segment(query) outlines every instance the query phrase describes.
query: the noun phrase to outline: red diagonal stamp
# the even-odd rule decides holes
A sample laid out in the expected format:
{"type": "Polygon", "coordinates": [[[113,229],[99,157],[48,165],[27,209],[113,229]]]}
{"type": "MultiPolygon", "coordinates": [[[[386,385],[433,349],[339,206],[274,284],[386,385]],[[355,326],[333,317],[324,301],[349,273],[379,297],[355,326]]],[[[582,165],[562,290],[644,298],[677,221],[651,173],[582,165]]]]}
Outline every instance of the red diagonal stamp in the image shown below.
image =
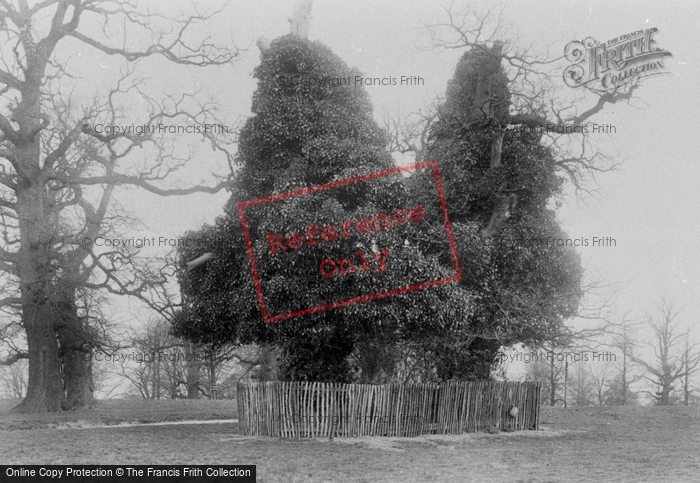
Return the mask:
{"type": "Polygon", "coordinates": [[[461,271],[437,163],[429,161],[244,202],[238,205],[254,282],[263,321],[268,323],[451,283],[461,279],[461,271]],[[403,178],[420,170],[432,171],[431,185],[424,188],[435,200],[423,204],[412,202],[398,189],[403,178]],[[435,269],[439,256],[450,258],[452,265],[451,273],[435,269]],[[368,198],[374,202],[356,206],[356,200],[368,198]],[[432,251],[425,254],[426,239],[432,251]]]}

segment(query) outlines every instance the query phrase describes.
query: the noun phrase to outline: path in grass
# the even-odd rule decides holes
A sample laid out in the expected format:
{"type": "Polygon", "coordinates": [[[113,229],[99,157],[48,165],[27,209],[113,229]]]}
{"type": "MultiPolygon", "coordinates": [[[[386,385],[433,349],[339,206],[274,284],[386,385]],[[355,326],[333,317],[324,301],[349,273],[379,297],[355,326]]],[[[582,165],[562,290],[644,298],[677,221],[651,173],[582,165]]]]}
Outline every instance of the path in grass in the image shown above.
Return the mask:
{"type": "Polygon", "coordinates": [[[8,411],[20,401],[0,400],[0,429],[27,429],[98,426],[110,426],[122,424],[142,424],[191,420],[229,420],[237,418],[236,402],[232,400],[165,400],[117,399],[98,402],[96,408],[48,414],[12,414],[8,411]]]}
{"type": "Polygon", "coordinates": [[[104,425],[94,424],[84,421],[70,421],[57,424],[55,428],[48,428],[51,429],[95,429],[100,428],[111,429],[132,427],[145,426],[161,426],[184,425],[220,424],[231,424],[238,423],[238,419],[224,419],[220,420],[191,420],[169,421],[146,423],[129,423],[123,422],[113,425],[104,425]]]}

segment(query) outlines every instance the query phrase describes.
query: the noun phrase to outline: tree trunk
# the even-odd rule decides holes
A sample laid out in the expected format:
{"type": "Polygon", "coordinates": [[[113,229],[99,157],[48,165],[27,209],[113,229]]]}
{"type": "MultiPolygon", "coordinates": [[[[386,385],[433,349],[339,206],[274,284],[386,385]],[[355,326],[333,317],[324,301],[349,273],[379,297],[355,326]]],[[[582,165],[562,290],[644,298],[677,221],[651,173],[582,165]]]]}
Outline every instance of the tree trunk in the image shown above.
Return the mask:
{"type": "Polygon", "coordinates": [[[492,169],[500,167],[501,165],[502,149],[504,137],[505,132],[501,130],[494,135],[494,139],[492,143],[492,147],[491,156],[490,166],[492,169]]]}
{"type": "Polygon", "coordinates": [[[27,340],[29,356],[29,371],[27,394],[23,401],[11,410],[12,412],[27,413],[52,412],[61,411],[61,403],[62,389],[58,349],[55,331],[53,327],[53,314],[48,303],[44,302],[29,307],[25,304],[23,317],[27,340]]]}
{"type": "Polygon", "coordinates": [[[564,387],[564,408],[567,408],[568,392],[568,360],[566,360],[565,363],[564,387]]]}
{"type": "Polygon", "coordinates": [[[660,393],[659,392],[658,406],[668,406],[670,403],[670,388],[667,386],[662,386],[660,393]]]}
{"type": "Polygon", "coordinates": [[[94,388],[91,362],[90,358],[92,341],[85,321],[79,317],[76,302],[77,290],[76,292],[77,267],[65,267],[56,288],[53,305],[57,318],[56,330],[58,337],[63,378],[64,392],[61,405],[63,410],[74,410],[85,407],[94,407],[94,388]]]}
{"type": "Polygon", "coordinates": [[[662,366],[663,368],[663,373],[660,379],[660,384],[661,386],[660,391],[657,392],[658,397],[657,402],[658,406],[670,406],[670,394],[673,389],[672,385],[673,379],[668,368],[668,366],[665,362],[662,366]]]}
{"type": "MultiPolygon", "coordinates": [[[[20,248],[18,260],[18,271],[22,302],[22,323],[26,332],[29,356],[29,373],[27,394],[25,398],[13,411],[27,413],[60,411],[62,390],[58,343],[55,330],[55,314],[49,296],[51,292],[51,250],[52,228],[47,216],[42,183],[28,172],[18,177],[17,202],[17,210],[20,235],[20,248]]],[[[23,165],[35,166],[39,160],[38,143],[33,143],[19,154],[23,165]]]]}
{"type": "Polygon", "coordinates": [[[151,391],[151,399],[160,399],[160,365],[161,363],[159,358],[155,357],[160,355],[159,351],[154,350],[152,352],[152,356],[151,391]]]}
{"type": "Polygon", "coordinates": [[[216,384],[217,386],[216,370],[217,362],[216,364],[214,352],[212,352],[209,357],[209,381],[210,399],[217,399],[217,391],[216,384]]]}
{"type": "MultiPolygon", "coordinates": [[[[171,400],[178,399],[178,390],[180,382],[179,376],[178,365],[177,357],[173,357],[171,362],[172,362],[170,370],[171,372],[168,376],[168,386],[170,393],[169,395],[171,400]]],[[[179,356],[179,352],[175,354],[179,356]]]]}
{"type": "Polygon", "coordinates": [[[556,402],[556,389],[555,370],[554,355],[552,352],[552,356],[550,360],[550,406],[555,406],[556,402]]]}
{"type": "Polygon", "coordinates": [[[626,407],[627,399],[627,367],[626,346],[623,352],[623,367],[621,376],[622,384],[622,405],[626,407]]]}
{"type": "Polygon", "coordinates": [[[74,410],[85,407],[94,407],[94,388],[91,362],[90,358],[91,354],[82,324],[76,313],[71,325],[58,331],[59,340],[61,348],[61,359],[63,372],[65,393],[61,406],[65,410],[74,410]]]}
{"type": "Polygon", "coordinates": [[[396,365],[394,352],[396,348],[395,342],[381,338],[376,341],[366,341],[357,343],[355,346],[357,353],[357,362],[360,369],[360,378],[359,383],[364,384],[380,384],[385,383],[393,377],[396,365]]]}
{"type": "Polygon", "coordinates": [[[200,377],[200,366],[198,358],[199,354],[198,347],[193,343],[185,340],[184,347],[186,358],[186,368],[187,399],[198,399],[200,377]]]}
{"type": "Polygon", "coordinates": [[[80,338],[75,336],[67,336],[67,331],[63,331],[59,337],[62,348],[61,360],[62,362],[65,391],[65,395],[62,401],[62,408],[65,410],[75,410],[81,408],[92,408],[95,404],[91,361],[85,358],[92,355],[89,350],[85,351],[73,348],[82,341],[80,338]]]}
{"type": "Polygon", "coordinates": [[[673,390],[673,384],[675,379],[672,373],[673,368],[668,361],[668,348],[666,351],[662,351],[661,356],[662,357],[661,364],[661,375],[659,378],[659,383],[662,387],[658,393],[657,406],[670,406],[670,394],[673,390]]]}

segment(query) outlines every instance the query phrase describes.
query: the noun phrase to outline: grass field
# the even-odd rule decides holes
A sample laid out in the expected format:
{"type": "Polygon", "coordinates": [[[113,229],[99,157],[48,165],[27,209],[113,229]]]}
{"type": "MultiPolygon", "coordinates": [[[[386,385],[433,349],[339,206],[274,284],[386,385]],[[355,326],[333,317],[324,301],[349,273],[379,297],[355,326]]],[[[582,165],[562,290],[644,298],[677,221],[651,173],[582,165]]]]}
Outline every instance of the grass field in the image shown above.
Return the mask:
{"type": "Polygon", "coordinates": [[[169,421],[189,419],[223,419],[235,417],[235,404],[230,401],[107,401],[94,411],[81,411],[53,416],[22,416],[6,414],[10,404],[0,405],[0,426],[7,429],[0,430],[0,463],[12,464],[257,464],[258,482],[475,482],[489,481],[534,482],[608,481],[623,482],[700,482],[700,407],[581,408],[568,409],[543,407],[541,412],[542,430],[513,433],[442,436],[437,435],[412,438],[371,438],[323,440],[294,440],[238,436],[236,424],[86,428],[69,428],[82,425],[115,424],[121,421],[169,421]]]}
{"type": "Polygon", "coordinates": [[[0,400],[0,430],[47,429],[73,427],[105,426],[118,425],[122,423],[150,423],[170,421],[191,420],[237,419],[235,400],[161,400],[121,399],[100,401],[95,409],[89,410],[71,411],[54,414],[9,414],[10,409],[20,402],[20,400],[0,400]]]}

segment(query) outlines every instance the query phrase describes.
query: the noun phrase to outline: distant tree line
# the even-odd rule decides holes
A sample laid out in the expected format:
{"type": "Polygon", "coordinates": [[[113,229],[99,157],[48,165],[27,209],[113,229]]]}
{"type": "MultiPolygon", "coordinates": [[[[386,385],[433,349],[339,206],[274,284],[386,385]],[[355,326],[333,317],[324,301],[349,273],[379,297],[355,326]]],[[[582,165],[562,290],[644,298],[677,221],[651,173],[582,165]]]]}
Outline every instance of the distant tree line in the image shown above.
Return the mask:
{"type": "Polygon", "coordinates": [[[677,405],[700,405],[700,391],[694,377],[700,370],[700,343],[693,342],[692,328],[685,326],[678,320],[679,312],[670,301],[662,300],[655,313],[646,313],[642,320],[630,320],[626,318],[616,323],[611,322],[593,339],[572,341],[567,345],[544,345],[539,354],[547,354],[544,359],[526,364],[526,378],[543,383],[543,405],[599,406],[635,405],[649,403],[660,406],[677,405]],[[588,355],[586,361],[571,361],[575,357],[587,351],[588,355]],[[598,353],[597,360],[593,360],[593,352],[598,353]]]}

